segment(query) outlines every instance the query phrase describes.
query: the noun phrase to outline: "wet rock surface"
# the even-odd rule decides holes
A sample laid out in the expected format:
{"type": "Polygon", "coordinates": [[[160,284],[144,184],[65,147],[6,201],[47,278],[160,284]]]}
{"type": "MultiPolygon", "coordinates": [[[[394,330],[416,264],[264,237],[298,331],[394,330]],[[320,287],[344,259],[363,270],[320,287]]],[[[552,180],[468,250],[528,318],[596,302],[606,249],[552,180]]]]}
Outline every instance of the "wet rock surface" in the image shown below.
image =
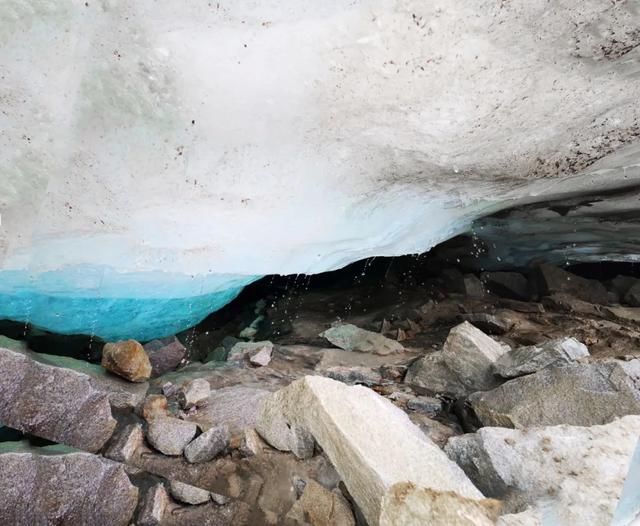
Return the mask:
{"type": "MultiPolygon", "coordinates": [[[[199,332],[145,345],[152,365],[156,350],[173,349],[148,381],[134,383],[79,359],[33,353],[22,343],[4,339],[0,355],[5,373],[0,379],[0,421],[12,428],[0,433],[8,439],[51,440],[69,443],[119,467],[137,489],[135,524],[166,525],[383,524],[486,525],[540,524],[551,509],[557,524],[599,523],[615,509],[630,464],[626,449],[636,422],[626,414],[640,414],[640,320],[626,296],[636,278],[585,283],[565,270],[546,272],[547,288],[540,288],[538,271],[470,274],[467,270],[412,278],[407,282],[387,268],[384,285],[351,284],[338,288],[303,289],[250,300],[245,309],[199,332]],[[589,506],[578,506],[582,494],[589,496],[589,506]],[[575,293],[575,283],[591,292],[575,293]],[[610,303],[592,303],[603,299],[602,286],[610,303]],[[569,443],[583,444],[572,452],[569,443]],[[594,484],[599,477],[611,483],[594,484]]],[[[15,511],[37,521],[24,502],[15,511]]]]}

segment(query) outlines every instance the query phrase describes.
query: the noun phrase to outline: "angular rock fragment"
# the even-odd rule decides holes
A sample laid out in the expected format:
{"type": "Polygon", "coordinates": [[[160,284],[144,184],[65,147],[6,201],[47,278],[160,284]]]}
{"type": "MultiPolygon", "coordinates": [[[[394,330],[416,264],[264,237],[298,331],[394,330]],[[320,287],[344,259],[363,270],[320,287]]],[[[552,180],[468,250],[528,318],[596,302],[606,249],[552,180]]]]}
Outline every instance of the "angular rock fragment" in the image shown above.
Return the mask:
{"type": "Polygon", "coordinates": [[[296,526],[309,524],[313,526],[355,526],[355,520],[348,503],[339,490],[329,491],[313,479],[307,480],[300,498],[294,505],[286,516],[285,525],[296,526]]]}
{"type": "Polygon", "coordinates": [[[588,426],[607,423],[618,417],[630,414],[640,414],[640,359],[627,362],[613,360],[584,364],[572,364],[560,367],[549,367],[532,374],[511,380],[491,391],[474,393],[468,398],[482,425],[521,428],[535,426],[567,424],[588,426]]]}
{"type": "Polygon", "coordinates": [[[209,501],[211,497],[211,495],[209,491],[174,480],[170,482],[170,493],[178,501],[193,505],[203,504],[209,501]]]}
{"type": "Polygon", "coordinates": [[[261,341],[259,342],[241,342],[235,343],[229,352],[227,360],[231,362],[241,362],[248,360],[264,351],[266,352],[261,355],[260,361],[267,355],[270,357],[273,350],[273,343],[269,341],[261,341]]]}
{"type": "Polygon", "coordinates": [[[104,524],[116,526],[126,526],[130,524],[137,503],[138,491],[130,482],[122,465],[95,455],[84,453],[60,453],[64,448],[57,446],[46,448],[32,448],[20,443],[3,443],[0,453],[0,524],[22,526],[53,524],[75,525],[104,524]]]}
{"type": "Polygon", "coordinates": [[[598,281],[587,279],[568,272],[560,268],[551,265],[543,264],[536,269],[535,275],[542,295],[550,295],[554,293],[565,293],[587,302],[600,305],[607,304],[608,300],[608,296],[606,288],[598,281]]]}
{"type": "Polygon", "coordinates": [[[469,322],[481,330],[489,334],[495,334],[500,335],[506,333],[513,327],[514,323],[513,319],[504,311],[493,314],[485,313],[474,313],[462,315],[462,319],[469,322]]]}
{"type": "Polygon", "coordinates": [[[249,358],[249,362],[253,365],[259,367],[267,366],[270,363],[273,349],[274,348],[264,347],[249,358]]]}
{"type": "Polygon", "coordinates": [[[97,451],[103,447],[115,429],[116,423],[112,416],[108,395],[94,387],[89,376],[75,371],[43,364],[31,359],[29,353],[0,349],[0,421],[14,429],[91,452],[97,451]]]}
{"type": "Polygon", "coordinates": [[[128,463],[135,453],[138,448],[144,444],[144,436],[141,424],[129,424],[120,429],[111,439],[104,453],[104,456],[115,461],[123,463],[128,463]]]}
{"type": "Polygon", "coordinates": [[[493,363],[507,351],[508,347],[497,342],[469,323],[464,322],[451,330],[443,347],[442,351],[429,354],[413,363],[406,375],[405,382],[413,387],[433,393],[446,393],[455,396],[463,396],[471,392],[490,389],[498,385],[492,370],[493,363]]]}
{"type": "Polygon", "coordinates": [[[316,370],[323,375],[350,385],[358,384],[370,386],[381,384],[382,380],[380,373],[367,367],[355,366],[348,367],[344,366],[335,366],[316,370]]]}
{"type": "Polygon", "coordinates": [[[183,409],[188,409],[202,405],[206,402],[211,392],[210,384],[206,379],[198,378],[186,382],[178,391],[177,398],[183,409]]]}
{"type": "Polygon", "coordinates": [[[168,416],[168,401],[165,395],[156,394],[147,396],[145,399],[140,412],[145,421],[149,422],[155,418],[168,416]]]}
{"type": "Polygon", "coordinates": [[[153,340],[145,344],[143,347],[149,358],[152,369],[151,376],[156,377],[176,369],[186,355],[186,349],[182,343],[174,336],[153,340]]]}
{"type": "Polygon", "coordinates": [[[171,456],[181,455],[186,447],[194,437],[197,431],[196,424],[170,417],[154,418],[149,424],[147,432],[147,439],[152,446],[163,454],[171,456]]]}
{"type": "Polygon", "coordinates": [[[530,293],[529,288],[529,284],[527,278],[521,274],[516,272],[483,272],[481,275],[481,280],[489,292],[496,295],[516,300],[526,301],[529,297],[530,293]]]}
{"type": "Polygon", "coordinates": [[[407,408],[410,410],[420,412],[431,415],[436,415],[442,411],[442,401],[437,398],[425,396],[418,396],[407,401],[407,408]]]}
{"type": "Polygon", "coordinates": [[[547,367],[570,363],[590,355],[586,346],[574,338],[560,338],[537,345],[517,348],[501,356],[494,365],[494,372],[504,378],[512,378],[533,373],[547,367]]]}
{"type": "Polygon", "coordinates": [[[640,433],[640,416],[627,416],[606,425],[585,427],[563,425],[528,429],[523,431],[500,428],[482,428],[476,433],[451,438],[445,448],[448,455],[460,465],[480,489],[488,496],[507,499],[506,507],[521,506],[523,502],[537,508],[550,524],[567,525],[581,524],[597,526],[610,526],[640,433]]]}
{"type": "Polygon", "coordinates": [[[326,330],[321,335],[334,345],[347,351],[353,351],[385,355],[396,353],[403,352],[404,348],[400,343],[381,334],[363,329],[351,324],[342,324],[326,330]]]}
{"type": "Polygon", "coordinates": [[[266,441],[278,449],[288,451],[296,449],[298,439],[292,431],[300,430],[316,440],[333,464],[371,525],[396,524],[391,515],[404,513],[402,503],[395,497],[397,488],[403,485],[417,489],[411,510],[416,524],[448,525],[469,524],[455,519],[447,523],[437,521],[431,512],[443,496],[449,503],[471,501],[479,521],[495,515],[493,503],[485,501],[482,495],[455,464],[414,425],[410,421],[405,413],[370,389],[360,386],[351,387],[324,377],[308,376],[267,397],[257,430],[266,441]],[[423,500],[426,494],[429,501],[428,507],[423,500]],[[395,508],[393,512],[385,511],[387,507],[395,508]]]}
{"type": "Polygon", "coordinates": [[[134,340],[128,340],[112,343],[106,343],[103,349],[102,365],[105,369],[132,382],[144,382],[150,378],[152,369],[149,359],[141,344],[134,340]]]}
{"type": "Polygon", "coordinates": [[[147,490],[142,499],[141,505],[137,517],[136,526],[160,526],[162,522],[166,509],[169,503],[169,497],[163,484],[158,483],[147,490]]]}
{"type": "Polygon", "coordinates": [[[227,426],[215,426],[203,433],[185,447],[184,454],[188,462],[192,463],[205,462],[213,459],[226,448],[229,442],[229,432],[227,426]]]}

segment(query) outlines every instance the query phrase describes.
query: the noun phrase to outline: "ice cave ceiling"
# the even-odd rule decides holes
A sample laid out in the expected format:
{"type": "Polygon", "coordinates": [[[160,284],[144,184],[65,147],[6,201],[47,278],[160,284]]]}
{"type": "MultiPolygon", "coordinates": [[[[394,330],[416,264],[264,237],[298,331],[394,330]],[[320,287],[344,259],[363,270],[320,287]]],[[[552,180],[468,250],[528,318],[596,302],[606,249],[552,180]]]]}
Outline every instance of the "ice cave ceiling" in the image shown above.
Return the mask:
{"type": "Polygon", "coordinates": [[[189,2],[94,0],[3,0],[0,13],[0,316],[63,332],[146,339],[183,330],[233,298],[245,284],[267,273],[319,273],[369,256],[417,253],[482,223],[494,227],[497,237],[520,240],[497,257],[517,258],[547,244],[568,261],[602,257],[638,260],[640,155],[640,5],[634,1],[571,0],[451,1],[370,0],[189,2]],[[580,196],[605,195],[598,206],[580,206],[580,196]],[[568,199],[582,219],[556,211],[568,199]],[[500,223],[483,217],[516,206],[500,223]],[[566,235],[572,228],[581,234],[570,241],[566,235]],[[540,203],[551,200],[556,212],[540,203]],[[622,203],[616,190],[626,188],[622,203]]]}

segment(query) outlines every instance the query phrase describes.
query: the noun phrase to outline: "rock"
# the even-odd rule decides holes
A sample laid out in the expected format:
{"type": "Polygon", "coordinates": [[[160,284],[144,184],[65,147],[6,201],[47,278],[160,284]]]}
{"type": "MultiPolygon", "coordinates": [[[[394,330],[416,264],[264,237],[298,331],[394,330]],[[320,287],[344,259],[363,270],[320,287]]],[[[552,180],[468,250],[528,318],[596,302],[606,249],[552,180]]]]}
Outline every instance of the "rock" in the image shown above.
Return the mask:
{"type": "Polygon", "coordinates": [[[558,310],[574,314],[584,314],[594,316],[600,315],[601,307],[586,301],[579,299],[572,295],[567,293],[554,293],[548,296],[547,296],[542,299],[543,304],[549,309],[554,308],[558,310]]]}
{"type": "Polygon", "coordinates": [[[485,290],[483,285],[481,281],[478,277],[473,274],[465,274],[463,280],[464,293],[468,296],[476,298],[482,298],[485,294],[485,290]]]}
{"type": "Polygon", "coordinates": [[[603,305],[607,304],[608,298],[607,291],[603,284],[598,281],[583,278],[551,265],[543,264],[538,267],[534,274],[537,280],[541,295],[550,295],[554,293],[566,293],[576,298],[590,303],[603,305]]]}
{"type": "Polygon", "coordinates": [[[137,526],[160,526],[167,507],[169,503],[169,497],[163,484],[158,483],[147,490],[142,500],[136,523],[137,526]]]}
{"type": "Polygon", "coordinates": [[[197,431],[196,424],[170,417],[156,418],[149,423],[147,434],[147,439],[152,446],[163,454],[171,456],[181,455],[187,445],[194,437],[197,431]]]}
{"type": "Polygon", "coordinates": [[[510,349],[506,346],[497,342],[469,323],[465,322],[451,329],[443,347],[442,351],[430,354],[412,364],[404,381],[415,388],[422,389],[434,393],[447,393],[459,397],[471,392],[490,389],[496,386],[497,382],[493,375],[492,366],[497,359],[510,349]]]}
{"type": "Polygon", "coordinates": [[[446,425],[439,421],[429,417],[425,414],[416,412],[409,412],[408,415],[411,421],[435,444],[440,448],[444,447],[450,437],[458,435],[463,433],[463,431],[458,425],[446,425]]]}
{"type": "Polygon", "coordinates": [[[437,414],[442,411],[442,401],[437,398],[425,396],[418,396],[407,401],[407,409],[414,411],[421,412],[432,416],[437,414]]]}
{"type": "Polygon", "coordinates": [[[183,344],[174,336],[153,340],[145,344],[143,347],[149,358],[150,363],[152,367],[152,376],[156,377],[176,369],[185,357],[187,351],[183,344]]]}
{"type": "Polygon", "coordinates": [[[640,280],[638,280],[627,292],[624,296],[624,302],[633,307],[640,307],[640,280]]]}
{"type": "Polygon", "coordinates": [[[260,415],[262,402],[269,392],[265,390],[251,387],[237,386],[231,386],[212,391],[205,405],[196,414],[187,416],[187,420],[195,422],[205,431],[216,425],[226,425],[231,433],[243,432],[247,428],[255,428],[260,415]]]}
{"type": "Polygon", "coordinates": [[[22,526],[59,524],[64,525],[99,525],[128,526],[132,520],[138,497],[138,490],[129,480],[122,465],[95,455],[84,453],[62,453],[65,447],[31,448],[24,443],[2,443],[0,460],[0,524],[22,526]]]}
{"type": "Polygon", "coordinates": [[[380,384],[382,382],[382,378],[379,372],[367,367],[355,366],[348,367],[344,366],[335,366],[321,369],[316,368],[316,370],[323,375],[350,385],[359,384],[371,386],[380,384]]]}
{"type": "Polygon", "coordinates": [[[493,294],[511,299],[525,301],[529,299],[530,294],[528,281],[526,277],[519,273],[515,272],[483,272],[481,275],[481,280],[489,292],[493,294]]]}
{"type": "Polygon", "coordinates": [[[640,323],[640,308],[636,307],[604,307],[604,312],[611,318],[615,318],[619,320],[630,321],[640,323]]]}
{"type": "Polygon", "coordinates": [[[504,312],[498,312],[494,314],[484,313],[479,313],[463,314],[462,319],[469,322],[476,327],[488,334],[493,334],[500,335],[509,331],[514,326],[514,321],[511,316],[504,312]]]}
{"type": "MultiPolygon", "coordinates": [[[[280,450],[293,451],[298,447],[298,430],[316,440],[331,461],[370,524],[401,524],[392,520],[386,506],[394,507],[394,512],[401,513],[402,503],[394,498],[399,487],[407,486],[426,493],[437,503],[440,497],[447,499],[449,505],[454,501],[467,502],[467,498],[475,503],[478,517],[493,515],[492,504],[483,500],[483,496],[470,482],[458,467],[411,422],[405,413],[370,389],[360,386],[349,386],[324,377],[307,376],[271,395],[265,401],[257,432],[270,444],[280,450]]],[[[469,524],[455,520],[449,523],[435,522],[429,510],[434,507],[419,506],[421,497],[417,496],[413,510],[415,524],[469,524]]]]}
{"type": "Polygon", "coordinates": [[[150,361],[141,344],[134,340],[127,340],[113,343],[108,343],[104,345],[101,365],[107,370],[127,380],[134,382],[144,382],[150,378],[152,369],[150,361]]]}
{"type": "Polygon", "coordinates": [[[607,423],[615,418],[629,414],[640,414],[640,359],[627,362],[613,360],[586,364],[572,364],[561,367],[549,367],[532,374],[511,380],[491,391],[472,394],[469,398],[475,413],[483,425],[522,428],[537,426],[566,424],[587,426],[607,423]]]}
{"type": "Polygon", "coordinates": [[[141,410],[141,415],[145,421],[149,422],[155,418],[169,416],[168,409],[168,401],[165,395],[150,395],[146,397],[141,410]]]}
{"type": "Polygon", "coordinates": [[[89,376],[76,371],[47,365],[31,359],[32,353],[0,349],[0,422],[17,430],[94,453],[101,449],[111,436],[117,423],[112,416],[108,395],[95,387],[89,376]]]}
{"type": "Polygon", "coordinates": [[[533,508],[528,508],[524,511],[519,513],[510,514],[506,514],[499,517],[496,523],[496,526],[546,526],[543,522],[540,513],[533,508]]]}
{"type": "Polygon", "coordinates": [[[214,458],[226,448],[229,442],[229,432],[226,426],[222,425],[213,427],[203,433],[185,447],[184,454],[188,462],[193,463],[206,462],[214,458]]]}
{"type": "Polygon", "coordinates": [[[197,407],[205,404],[211,392],[210,384],[206,379],[198,378],[186,382],[178,391],[177,398],[180,404],[183,409],[189,409],[193,407],[197,407]]]}
{"type": "Polygon", "coordinates": [[[141,424],[128,424],[119,430],[111,439],[104,453],[104,456],[115,461],[123,463],[128,463],[138,448],[144,444],[144,436],[141,424]]]}
{"type": "Polygon", "coordinates": [[[580,427],[563,425],[529,429],[524,431],[499,428],[482,428],[477,433],[451,438],[445,447],[446,453],[461,466],[479,488],[488,496],[506,499],[506,507],[520,506],[524,502],[543,512],[548,524],[610,526],[640,433],[640,416],[627,416],[606,425],[587,427],[580,427]]]}
{"type": "Polygon", "coordinates": [[[273,344],[269,341],[261,341],[259,342],[241,342],[235,343],[229,352],[227,360],[231,362],[242,362],[246,360],[250,360],[257,355],[262,355],[257,359],[264,361],[268,355],[269,361],[273,350],[273,344]]]}
{"type": "Polygon", "coordinates": [[[494,372],[504,378],[512,378],[533,373],[547,367],[570,363],[590,355],[586,346],[574,338],[561,338],[533,346],[521,347],[506,353],[499,358],[494,365],[494,372]]]}
{"type": "Polygon", "coordinates": [[[334,345],[347,351],[353,351],[385,355],[402,352],[404,351],[404,347],[398,342],[378,333],[362,329],[352,324],[342,324],[326,330],[321,335],[334,345]]]}
{"type": "Polygon", "coordinates": [[[243,434],[240,450],[245,456],[258,456],[263,454],[268,447],[258,434],[254,429],[246,429],[243,434]]]}
{"type": "Polygon", "coordinates": [[[250,356],[249,361],[252,365],[261,367],[262,366],[266,366],[270,363],[273,349],[272,347],[267,347],[265,346],[256,353],[254,355],[250,356]]]}
{"type": "Polygon", "coordinates": [[[211,497],[211,495],[209,491],[193,486],[181,482],[173,479],[170,483],[170,494],[177,500],[187,504],[196,505],[205,503],[209,501],[211,497]]]}
{"type": "Polygon", "coordinates": [[[634,277],[622,275],[618,275],[608,282],[611,291],[615,293],[619,298],[623,298],[629,290],[633,286],[640,281],[639,279],[634,277]]]}
{"type": "Polygon", "coordinates": [[[307,480],[300,498],[294,505],[287,515],[288,524],[295,525],[309,524],[313,526],[355,526],[355,520],[348,503],[338,489],[330,491],[312,479],[307,480]]]}

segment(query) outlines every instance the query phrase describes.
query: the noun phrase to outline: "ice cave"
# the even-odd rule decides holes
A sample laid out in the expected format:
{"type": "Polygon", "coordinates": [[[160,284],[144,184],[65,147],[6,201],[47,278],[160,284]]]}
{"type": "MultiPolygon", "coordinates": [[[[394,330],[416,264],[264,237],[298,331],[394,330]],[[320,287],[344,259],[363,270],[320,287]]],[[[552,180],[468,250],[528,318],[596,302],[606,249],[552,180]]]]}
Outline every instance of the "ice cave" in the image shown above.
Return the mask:
{"type": "Polygon", "coordinates": [[[640,494],[636,487],[640,428],[640,112],[640,3],[636,0],[219,0],[0,0],[0,377],[0,502],[0,524],[41,524],[371,526],[527,526],[640,524],[640,494]],[[34,507],[19,497],[33,493],[34,507]]]}

